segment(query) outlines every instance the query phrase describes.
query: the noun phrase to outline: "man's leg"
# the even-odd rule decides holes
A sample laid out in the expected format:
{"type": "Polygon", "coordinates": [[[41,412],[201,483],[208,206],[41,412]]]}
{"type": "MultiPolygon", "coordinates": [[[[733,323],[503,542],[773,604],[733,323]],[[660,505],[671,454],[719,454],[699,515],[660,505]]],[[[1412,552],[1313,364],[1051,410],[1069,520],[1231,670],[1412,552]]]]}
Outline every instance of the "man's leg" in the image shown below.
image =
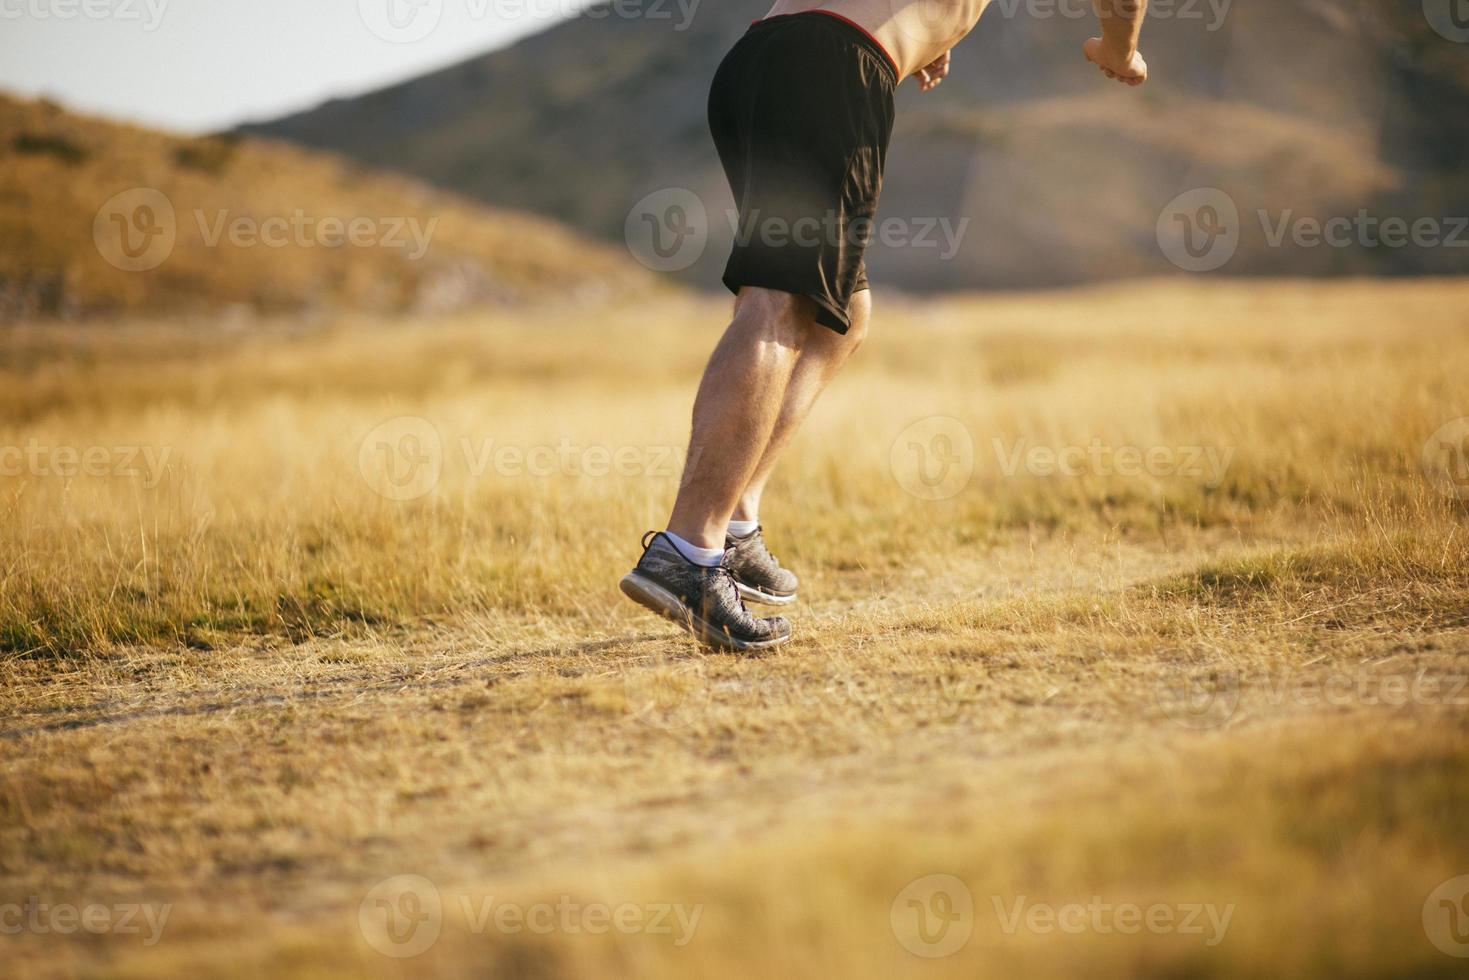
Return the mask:
{"type": "Polygon", "coordinates": [[[802,347],[784,397],[776,423],[764,451],[733,512],[733,520],[757,521],[762,493],[781,454],[812,409],[818,397],[850,356],[865,339],[871,314],[871,292],[865,289],[854,294],[849,306],[850,328],[844,336],[822,326],[812,333],[802,347]]]}
{"type": "Polygon", "coordinates": [[[774,290],[746,286],[739,294],[733,319],[713,352],[696,396],[688,458],[669,526],[670,532],[701,548],[724,549],[727,523],[761,464],[778,423],[783,418],[787,394],[806,348],[827,341],[823,334],[838,336],[814,320],[814,306],[809,299],[774,290]]]}

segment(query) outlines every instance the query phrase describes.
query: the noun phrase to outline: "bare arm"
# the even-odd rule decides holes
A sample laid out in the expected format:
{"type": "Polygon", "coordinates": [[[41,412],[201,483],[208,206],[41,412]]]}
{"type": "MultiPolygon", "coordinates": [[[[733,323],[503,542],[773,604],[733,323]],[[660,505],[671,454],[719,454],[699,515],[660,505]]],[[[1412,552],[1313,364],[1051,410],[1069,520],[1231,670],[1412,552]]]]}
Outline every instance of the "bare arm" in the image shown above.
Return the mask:
{"type": "Polygon", "coordinates": [[[1148,77],[1147,65],[1138,51],[1138,42],[1148,0],[1093,0],[1101,25],[1101,36],[1090,39],[1084,45],[1084,55],[1110,78],[1135,86],[1144,83],[1148,77]]]}

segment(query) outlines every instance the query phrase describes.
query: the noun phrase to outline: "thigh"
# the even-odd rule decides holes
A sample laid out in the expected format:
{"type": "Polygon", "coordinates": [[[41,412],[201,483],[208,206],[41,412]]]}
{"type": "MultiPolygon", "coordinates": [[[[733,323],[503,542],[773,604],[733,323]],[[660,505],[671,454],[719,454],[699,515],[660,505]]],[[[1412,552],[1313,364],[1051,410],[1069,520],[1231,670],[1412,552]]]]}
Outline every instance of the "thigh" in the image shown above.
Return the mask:
{"type": "Polygon", "coordinates": [[[746,285],[740,288],[735,298],[734,310],[736,314],[752,315],[813,324],[817,324],[817,304],[807,296],[780,289],[746,285]]]}

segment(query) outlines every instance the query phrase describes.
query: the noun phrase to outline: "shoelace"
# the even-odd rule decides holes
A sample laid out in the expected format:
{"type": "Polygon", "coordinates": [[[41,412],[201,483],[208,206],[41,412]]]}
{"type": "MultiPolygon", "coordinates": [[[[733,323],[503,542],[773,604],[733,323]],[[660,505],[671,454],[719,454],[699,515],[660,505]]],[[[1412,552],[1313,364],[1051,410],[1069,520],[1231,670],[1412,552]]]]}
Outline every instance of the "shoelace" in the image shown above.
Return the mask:
{"type": "Polygon", "coordinates": [[[760,551],[773,563],[778,566],[780,565],[779,559],[769,549],[763,537],[763,526],[757,525],[756,529],[749,538],[743,539],[747,541],[752,538],[760,551]]]}
{"type": "Polygon", "coordinates": [[[754,536],[757,544],[759,548],[770,561],[777,566],[781,564],[777,556],[772,553],[766,543],[763,536],[763,526],[757,526],[754,536]]]}
{"type": "Polygon", "coordinates": [[[734,573],[726,566],[727,556],[716,569],[716,573],[723,573],[722,576],[726,583],[727,589],[733,592],[735,598],[741,610],[748,616],[749,612],[743,597],[738,588],[734,573]]]}
{"type": "MultiPolygon", "coordinates": [[[[733,572],[726,566],[727,557],[722,560],[720,565],[713,568],[716,579],[722,579],[726,588],[732,592],[741,610],[748,616],[749,612],[744,600],[738,589],[733,572]]],[[[643,535],[642,544],[645,555],[653,540],[664,532],[650,530],[643,535]]]]}

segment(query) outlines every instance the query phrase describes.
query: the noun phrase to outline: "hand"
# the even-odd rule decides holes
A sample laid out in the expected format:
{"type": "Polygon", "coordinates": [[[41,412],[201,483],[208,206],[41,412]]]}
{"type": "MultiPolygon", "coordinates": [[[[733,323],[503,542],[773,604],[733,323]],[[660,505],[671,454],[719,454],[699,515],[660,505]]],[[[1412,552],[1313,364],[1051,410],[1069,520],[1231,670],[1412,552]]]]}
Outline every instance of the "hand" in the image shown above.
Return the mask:
{"type": "Polygon", "coordinates": [[[1146,63],[1140,54],[1135,50],[1124,53],[1109,49],[1100,37],[1093,37],[1084,43],[1084,56],[1095,65],[1108,77],[1131,86],[1141,85],[1148,79],[1148,69],[1146,63]]]}
{"type": "Polygon", "coordinates": [[[951,59],[951,52],[946,52],[929,64],[919,69],[915,76],[919,79],[921,92],[927,93],[938,87],[950,71],[951,59]]]}

